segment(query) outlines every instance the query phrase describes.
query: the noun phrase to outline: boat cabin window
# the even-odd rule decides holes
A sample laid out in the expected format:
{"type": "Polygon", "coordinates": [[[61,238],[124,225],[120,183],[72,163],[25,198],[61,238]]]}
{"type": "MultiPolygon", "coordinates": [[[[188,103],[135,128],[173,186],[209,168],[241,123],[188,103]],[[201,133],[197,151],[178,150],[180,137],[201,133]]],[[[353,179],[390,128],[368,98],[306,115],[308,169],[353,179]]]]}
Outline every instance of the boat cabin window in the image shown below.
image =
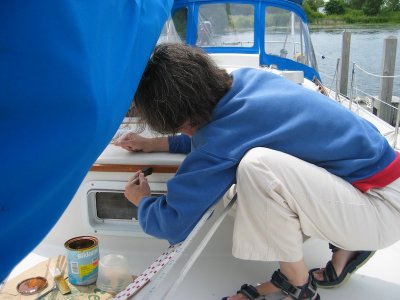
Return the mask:
{"type": "Polygon", "coordinates": [[[168,42],[179,43],[184,43],[186,40],[187,20],[188,10],[185,6],[174,11],[172,17],[168,19],[164,26],[158,41],[158,43],[168,42]]]}
{"type": "Polygon", "coordinates": [[[254,43],[254,6],[250,4],[239,4],[221,3],[219,4],[204,4],[199,6],[197,30],[196,46],[229,47],[253,47],[254,43]]]}
{"type": "Polygon", "coordinates": [[[97,192],[95,198],[97,217],[101,219],[123,219],[128,220],[137,219],[137,207],[125,198],[124,194],[120,192],[97,192]]]}
{"type": "MultiPolygon", "coordinates": [[[[96,234],[114,234],[132,236],[147,236],[140,227],[138,220],[138,208],[125,197],[124,192],[126,182],[122,181],[103,180],[87,181],[82,187],[86,197],[82,197],[83,210],[87,215],[86,219],[89,226],[93,229],[96,234]]],[[[165,182],[149,182],[152,196],[156,196],[165,195],[166,191],[166,186],[165,182]]]]}
{"type": "Polygon", "coordinates": [[[265,50],[266,54],[288,59],[313,67],[313,59],[314,55],[308,34],[308,29],[306,24],[293,12],[283,9],[277,7],[267,6],[265,13],[265,50]]]}
{"type": "MultiPolygon", "coordinates": [[[[137,220],[137,207],[133,204],[125,197],[123,192],[102,191],[95,193],[95,201],[96,215],[98,219],[105,220],[137,220]]],[[[160,196],[160,193],[152,193],[152,196],[160,196]]]]}

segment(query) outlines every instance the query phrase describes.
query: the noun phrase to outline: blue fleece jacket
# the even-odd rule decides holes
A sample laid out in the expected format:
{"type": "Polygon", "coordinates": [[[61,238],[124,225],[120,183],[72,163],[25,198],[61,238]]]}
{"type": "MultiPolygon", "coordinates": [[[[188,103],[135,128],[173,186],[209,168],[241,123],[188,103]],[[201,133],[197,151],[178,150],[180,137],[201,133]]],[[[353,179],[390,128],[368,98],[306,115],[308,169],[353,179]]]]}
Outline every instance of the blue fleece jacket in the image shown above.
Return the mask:
{"type": "Polygon", "coordinates": [[[179,153],[188,154],[191,150],[191,138],[184,134],[180,134],[182,135],[178,135],[168,136],[168,140],[169,150],[170,153],[179,153]]]}
{"type": "Polygon", "coordinates": [[[218,200],[235,181],[237,167],[241,159],[247,151],[255,147],[265,147],[284,152],[321,167],[350,182],[366,178],[384,169],[396,158],[396,153],[373,125],[327,97],[306,89],[270,72],[253,69],[241,69],[232,73],[233,81],[232,87],[217,105],[211,121],[195,133],[192,138],[192,150],[180,166],[176,175],[167,182],[168,193],[164,196],[153,196],[143,198],[139,206],[139,222],[146,233],[169,241],[173,244],[184,240],[207,209],[218,200]]]}

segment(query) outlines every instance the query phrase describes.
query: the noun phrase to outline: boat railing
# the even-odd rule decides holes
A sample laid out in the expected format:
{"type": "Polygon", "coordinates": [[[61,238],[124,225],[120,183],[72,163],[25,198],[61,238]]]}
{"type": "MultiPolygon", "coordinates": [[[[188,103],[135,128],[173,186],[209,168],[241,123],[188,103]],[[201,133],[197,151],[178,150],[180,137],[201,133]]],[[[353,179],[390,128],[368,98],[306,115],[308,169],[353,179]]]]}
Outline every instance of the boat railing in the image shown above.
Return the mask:
{"type": "MultiPolygon", "coordinates": [[[[338,74],[340,59],[336,58],[332,58],[320,53],[315,52],[316,58],[320,58],[323,60],[329,60],[334,64],[337,66],[334,69],[333,74],[329,74],[319,70],[318,71],[321,77],[323,78],[324,82],[324,86],[333,91],[334,89],[335,91],[340,90],[336,88],[336,87],[338,83],[338,74]]],[[[321,62],[317,60],[319,65],[321,62]]]]}
{"type": "MultiPolygon", "coordinates": [[[[209,43],[209,46],[225,46],[244,47],[250,47],[254,45],[254,41],[253,40],[249,41],[227,41],[219,40],[218,42],[218,36],[215,36],[215,41],[209,43]]],[[[268,50],[268,49],[267,45],[276,44],[284,44],[285,42],[284,40],[268,40],[270,41],[265,41],[264,46],[265,44],[265,49],[268,50]]],[[[285,44],[300,46],[302,45],[298,42],[294,42],[290,41],[285,44]]]]}
{"type": "MultiPolygon", "coordinates": [[[[391,125],[394,126],[393,147],[396,148],[398,139],[400,118],[400,111],[399,106],[400,98],[399,96],[391,95],[389,100],[385,100],[376,95],[372,95],[358,87],[358,77],[361,72],[364,75],[372,77],[377,80],[400,78],[400,75],[394,75],[392,76],[373,74],[353,61],[352,68],[352,72],[350,88],[350,104],[354,103],[362,105],[375,115],[382,119],[391,125]]],[[[393,94],[400,91],[393,90],[393,94]]]]}
{"type": "Polygon", "coordinates": [[[290,48],[287,46],[298,46],[300,50],[301,50],[305,51],[301,48],[302,46],[303,45],[299,42],[290,40],[291,41],[279,40],[266,40],[264,43],[265,48],[268,52],[268,45],[276,44],[285,46],[283,47],[286,48],[290,48]]]}
{"type": "Polygon", "coordinates": [[[396,149],[400,149],[400,139],[399,135],[400,119],[400,111],[399,107],[400,97],[400,90],[393,90],[393,95],[391,101],[385,101],[377,95],[373,95],[369,92],[365,90],[365,86],[361,87],[367,80],[358,80],[364,76],[372,76],[374,80],[395,79],[400,78],[400,75],[389,76],[379,75],[370,72],[353,61],[351,73],[350,86],[348,95],[340,92],[340,67],[341,63],[340,58],[336,59],[322,56],[322,59],[327,59],[336,60],[336,65],[333,76],[322,72],[319,73],[325,80],[329,80],[330,84],[324,84],[328,91],[329,96],[342,104],[347,105],[349,109],[367,119],[375,118],[381,120],[380,124],[384,124],[380,128],[382,133],[387,137],[392,147],[396,149]],[[367,111],[368,116],[365,115],[367,111]]]}
{"type": "Polygon", "coordinates": [[[222,46],[227,46],[244,47],[250,47],[254,45],[254,41],[222,41],[217,43],[219,44],[217,45],[222,46]]]}
{"type": "MultiPolygon", "coordinates": [[[[322,60],[331,59],[329,65],[336,64],[333,74],[328,74],[319,72],[324,81],[324,86],[326,89],[328,96],[348,107],[352,111],[371,121],[375,120],[379,120],[379,128],[383,135],[385,135],[393,148],[400,149],[400,139],[399,135],[400,119],[400,111],[399,107],[400,97],[400,93],[399,84],[395,84],[391,97],[391,101],[386,101],[376,94],[380,92],[371,92],[373,89],[370,84],[365,84],[368,82],[381,81],[387,79],[397,80],[400,79],[399,75],[390,76],[378,75],[368,71],[357,63],[353,62],[352,65],[349,90],[347,94],[340,93],[340,76],[341,58],[336,58],[328,57],[321,55],[322,60]]],[[[378,89],[378,84],[375,85],[376,89],[378,89]]]]}

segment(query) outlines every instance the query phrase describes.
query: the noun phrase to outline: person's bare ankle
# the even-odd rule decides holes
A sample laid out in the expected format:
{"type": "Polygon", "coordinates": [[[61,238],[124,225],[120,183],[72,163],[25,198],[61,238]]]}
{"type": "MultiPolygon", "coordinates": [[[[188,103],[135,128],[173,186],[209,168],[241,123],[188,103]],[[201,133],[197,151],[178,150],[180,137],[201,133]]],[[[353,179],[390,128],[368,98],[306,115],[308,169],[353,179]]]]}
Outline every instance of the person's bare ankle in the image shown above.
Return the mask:
{"type": "Polygon", "coordinates": [[[295,286],[299,287],[304,285],[308,283],[308,277],[309,277],[307,273],[307,276],[302,276],[287,280],[290,281],[288,282],[295,286]]]}
{"type": "Polygon", "coordinates": [[[339,276],[342,272],[347,263],[356,255],[356,252],[355,251],[351,251],[340,249],[339,249],[332,254],[332,263],[334,267],[336,274],[339,276]]]}
{"type": "Polygon", "coordinates": [[[280,270],[282,274],[286,277],[289,283],[296,286],[302,286],[308,282],[309,274],[303,260],[299,260],[301,261],[288,263],[286,262],[280,262],[280,270]]]}

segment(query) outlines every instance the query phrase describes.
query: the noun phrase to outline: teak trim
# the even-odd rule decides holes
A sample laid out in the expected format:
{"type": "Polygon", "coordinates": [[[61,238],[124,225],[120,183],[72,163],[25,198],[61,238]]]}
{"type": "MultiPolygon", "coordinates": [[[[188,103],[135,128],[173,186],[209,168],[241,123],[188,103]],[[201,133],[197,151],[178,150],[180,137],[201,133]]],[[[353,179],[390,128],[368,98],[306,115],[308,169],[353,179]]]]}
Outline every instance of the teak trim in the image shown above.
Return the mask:
{"type": "Polygon", "coordinates": [[[90,171],[97,172],[135,172],[141,169],[147,168],[151,168],[153,169],[153,173],[176,173],[177,170],[179,166],[175,165],[133,165],[111,164],[95,164],[91,167],[90,171]]]}

